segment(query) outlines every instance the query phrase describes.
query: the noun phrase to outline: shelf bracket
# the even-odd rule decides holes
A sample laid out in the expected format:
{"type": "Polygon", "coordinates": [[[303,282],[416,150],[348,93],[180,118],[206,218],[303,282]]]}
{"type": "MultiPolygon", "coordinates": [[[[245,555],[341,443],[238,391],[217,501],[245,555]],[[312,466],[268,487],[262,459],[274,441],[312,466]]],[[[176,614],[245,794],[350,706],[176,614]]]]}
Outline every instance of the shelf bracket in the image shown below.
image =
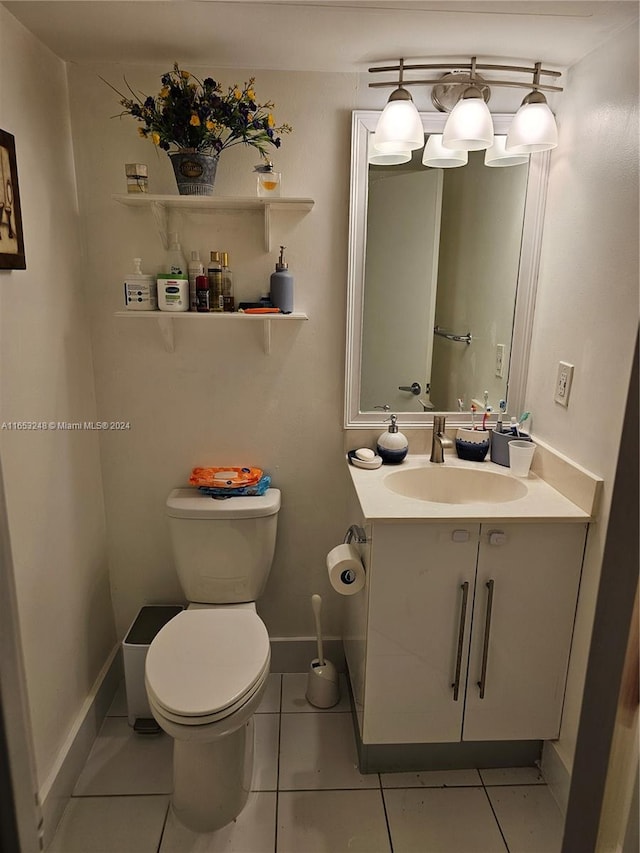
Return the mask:
{"type": "Polygon", "coordinates": [[[263,341],[264,351],[266,355],[271,355],[271,321],[266,319],[263,322],[263,333],[264,339],[263,341]]]}
{"type": "Polygon", "coordinates": [[[158,326],[162,337],[165,350],[170,353],[174,353],[174,339],[173,320],[169,317],[159,317],[157,320],[158,326]]]}
{"type": "Polygon", "coordinates": [[[168,212],[166,206],[159,202],[153,201],[151,204],[151,209],[165,251],[169,249],[168,224],[168,212]]]}
{"type": "Polygon", "coordinates": [[[271,204],[265,204],[264,209],[264,244],[266,253],[270,253],[271,249],[271,204]]]}

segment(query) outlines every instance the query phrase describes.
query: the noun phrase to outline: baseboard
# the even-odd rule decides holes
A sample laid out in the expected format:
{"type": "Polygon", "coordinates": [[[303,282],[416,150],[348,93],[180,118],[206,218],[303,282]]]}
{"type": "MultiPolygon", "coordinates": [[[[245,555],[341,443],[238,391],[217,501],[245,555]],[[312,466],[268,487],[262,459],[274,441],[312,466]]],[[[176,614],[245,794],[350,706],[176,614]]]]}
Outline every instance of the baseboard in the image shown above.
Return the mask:
{"type": "MultiPolygon", "coordinates": [[[[317,640],[312,637],[274,637],[270,638],[271,646],[271,673],[298,673],[307,672],[311,661],[317,657],[317,640]]],[[[346,667],[342,639],[334,637],[323,638],[323,655],[333,663],[339,673],[346,672],[346,667]]]]}
{"type": "Polygon", "coordinates": [[[541,764],[541,771],[549,790],[565,818],[566,816],[571,779],[571,775],[560,755],[554,742],[546,741],[543,746],[541,764]]]}
{"type": "Polygon", "coordinates": [[[52,770],[40,789],[39,796],[42,805],[44,841],[45,849],[50,844],[58,824],[89,754],[123,676],[121,646],[119,642],[113,649],[96,680],[73,724],[70,732],[58,755],[57,759],[52,770]]]}

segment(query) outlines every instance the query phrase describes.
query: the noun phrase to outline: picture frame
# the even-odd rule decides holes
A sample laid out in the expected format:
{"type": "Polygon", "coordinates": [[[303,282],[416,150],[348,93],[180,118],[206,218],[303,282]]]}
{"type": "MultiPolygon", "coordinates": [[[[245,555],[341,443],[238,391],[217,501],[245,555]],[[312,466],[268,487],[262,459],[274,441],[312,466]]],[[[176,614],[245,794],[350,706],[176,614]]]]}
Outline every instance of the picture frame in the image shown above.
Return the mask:
{"type": "Polygon", "coordinates": [[[26,269],[26,264],[21,212],[15,142],[14,135],[0,129],[0,270],[26,269]]]}

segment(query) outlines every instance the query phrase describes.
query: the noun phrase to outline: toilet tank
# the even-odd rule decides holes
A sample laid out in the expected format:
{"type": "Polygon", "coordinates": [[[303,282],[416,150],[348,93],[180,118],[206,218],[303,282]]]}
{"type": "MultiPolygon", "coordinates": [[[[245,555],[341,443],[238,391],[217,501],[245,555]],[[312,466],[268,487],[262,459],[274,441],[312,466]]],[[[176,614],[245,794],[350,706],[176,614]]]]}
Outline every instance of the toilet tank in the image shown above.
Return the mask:
{"type": "Polygon", "coordinates": [[[258,599],[264,589],[271,567],[275,547],[278,513],[280,506],[280,490],[271,488],[262,496],[215,499],[192,488],[173,489],[167,500],[166,507],[175,566],[186,599],[190,602],[220,604],[253,601],[258,599]]]}

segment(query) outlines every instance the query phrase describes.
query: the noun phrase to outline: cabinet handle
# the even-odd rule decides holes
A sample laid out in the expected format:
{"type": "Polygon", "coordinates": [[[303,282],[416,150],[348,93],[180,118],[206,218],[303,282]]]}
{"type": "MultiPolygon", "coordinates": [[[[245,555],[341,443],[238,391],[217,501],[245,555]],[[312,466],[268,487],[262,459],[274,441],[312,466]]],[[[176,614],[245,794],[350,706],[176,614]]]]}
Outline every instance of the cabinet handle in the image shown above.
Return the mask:
{"type": "Polygon", "coordinates": [[[469,586],[469,582],[466,582],[461,585],[462,597],[459,630],[457,651],[455,675],[453,684],[451,685],[453,689],[453,701],[458,701],[463,651],[463,645],[465,628],[469,586]]]}
{"type": "Polygon", "coordinates": [[[491,618],[494,588],[494,579],[487,581],[486,586],[488,590],[487,605],[483,646],[483,652],[480,681],[476,682],[479,688],[479,698],[482,699],[484,698],[486,684],[486,675],[488,659],[488,650],[491,622],[491,618]]]}

